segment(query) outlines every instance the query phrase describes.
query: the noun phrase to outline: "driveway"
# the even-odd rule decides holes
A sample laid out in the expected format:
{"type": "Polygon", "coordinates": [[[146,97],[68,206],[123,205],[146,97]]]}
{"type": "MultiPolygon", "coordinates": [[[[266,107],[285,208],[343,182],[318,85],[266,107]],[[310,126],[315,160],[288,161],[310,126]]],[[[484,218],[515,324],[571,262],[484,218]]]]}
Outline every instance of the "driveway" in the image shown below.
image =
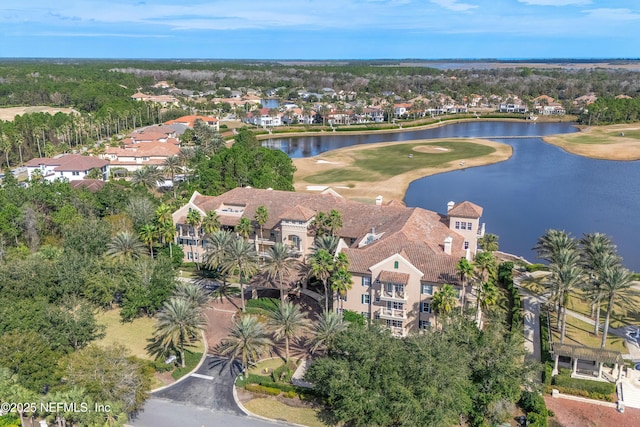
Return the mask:
{"type": "Polygon", "coordinates": [[[227,427],[244,426],[266,426],[283,425],[249,417],[240,410],[233,397],[233,385],[235,376],[240,372],[239,364],[234,364],[230,367],[228,361],[214,356],[207,356],[206,360],[196,372],[185,379],[167,388],[154,393],[144,406],[142,410],[130,424],[136,427],[174,427],[178,426],[195,427],[223,426],[227,427]]]}

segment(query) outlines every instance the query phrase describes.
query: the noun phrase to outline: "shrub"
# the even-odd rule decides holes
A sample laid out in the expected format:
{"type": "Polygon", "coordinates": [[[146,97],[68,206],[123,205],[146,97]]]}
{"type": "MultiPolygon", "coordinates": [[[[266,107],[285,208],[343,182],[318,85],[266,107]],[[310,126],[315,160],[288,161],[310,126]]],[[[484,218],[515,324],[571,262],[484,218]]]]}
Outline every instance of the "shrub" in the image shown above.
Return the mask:
{"type": "Polygon", "coordinates": [[[272,373],[272,378],[274,382],[283,382],[287,383],[291,381],[291,378],[294,372],[296,367],[295,363],[290,361],[287,365],[282,365],[276,369],[272,373]]]}
{"type": "Polygon", "coordinates": [[[558,389],[560,392],[599,400],[612,401],[616,400],[614,394],[616,390],[615,384],[610,383],[585,380],[575,378],[571,378],[568,370],[564,371],[554,377],[552,383],[554,388],[558,389]]]}
{"type": "Polygon", "coordinates": [[[548,266],[544,264],[527,264],[526,263],[525,268],[528,272],[543,271],[548,271],[548,266]]]}
{"type": "Polygon", "coordinates": [[[539,393],[535,392],[525,391],[522,394],[519,404],[526,413],[527,413],[528,425],[532,427],[547,427],[547,418],[549,415],[544,399],[539,393]]]}
{"type": "Polygon", "coordinates": [[[552,375],[553,371],[553,366],[548,362],[544,364],[544,368],[542,380],[543,380],[543,384],[547,385],[551,385],[553,377],[552,375]]]}
{"type": "Polygon", "coordinates": [[[245,389],[251,392],[275,396],[279,395],[281,392],[281,390],[275,388],[269,387],[264,386],[256,384],[246,384],[245,389]]]}
{"type": "Polygon", "coordinates": [[[259,298],[246,301],[246,312],[250,314],[262,314],[266,311],[273,311],[277,309],[279,303],[279,299],[273,298],[259,298]]]}
{"type": "Polygon", "coordinates": [[[285,397],[292,399],[296,398],[297,397],[297,393],[294,391],[292,390],[285,393],[285,397]]]}
{"type": "Polygon", "coordinates": [[[175,366],[173,363],[167,364],[162,360],[158,360],[154,361],[149,361],[148,364],[154,371],[159,373],[163,372],[167,372],[173,370],[175,366]]]}
{"type": "Polygon", "coordinates": [[[361,314],[351,310],[344,310],[343,315],[343,319],[348,322],[349,322],[350,325],[359,327],[363,327],[366,325],[366,321],[365,317],[361,314]]]}

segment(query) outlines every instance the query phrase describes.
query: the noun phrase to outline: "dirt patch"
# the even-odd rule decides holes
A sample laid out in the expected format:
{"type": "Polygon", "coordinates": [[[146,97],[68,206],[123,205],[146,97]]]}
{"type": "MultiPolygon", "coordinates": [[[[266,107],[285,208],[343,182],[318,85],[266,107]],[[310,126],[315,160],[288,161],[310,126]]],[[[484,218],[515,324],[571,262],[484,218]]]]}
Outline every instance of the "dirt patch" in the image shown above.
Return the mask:
{"type": "Polygon", "coordinates": [[[549,396],[544,397],[547,407],[556,414],[553,419],[560,425],[564,427],[608,427],[612,426],[621,427],[635,427],[640,426],[640,409],[626,408],[624,413],[620,413],[614,408],[580,402],[559,398],[553,398],[549,396]]]}
{"type": "Polygon", "coordinates": [[[52,115],[61,112],[67,114],[74,113],[78,112],[71,108],[59,108],[43,106],[32,106],[30,107],[18,107],[0,108],[0,120],[7,121],[11,121],[18,115],[23,115],[29,113],[48,113],[52,115]]]}
{"type": "Polygon", "coordinates": [[[449,151],[449,149],[443,147],[427,146],[415,146],[417,147],[413,147],[413,150],[417,152],[433,154],[443,153],[449,151]]]}

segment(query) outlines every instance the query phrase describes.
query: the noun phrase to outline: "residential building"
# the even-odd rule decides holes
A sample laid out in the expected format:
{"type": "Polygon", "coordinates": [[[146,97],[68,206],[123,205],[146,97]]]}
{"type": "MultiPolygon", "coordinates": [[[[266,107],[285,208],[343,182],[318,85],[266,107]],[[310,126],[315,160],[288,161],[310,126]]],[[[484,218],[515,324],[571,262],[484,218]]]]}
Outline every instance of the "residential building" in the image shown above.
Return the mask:
{"type": "Polygon", "coordinates": [[[96,169],[100,171],[100,179],[104,181],[108,180],[110,171],[108,161],[97,157],[74,154],[68,154],[50,158],[35,158],[28,161],[25,166],[27,170],[29,180],[31,180],[34,171],[39,170],[43,178],[48,181],[63,180],[72,181],[86,179],[91,170],[96,169]]]}
{"type": "Polygon", "coordinates": [[[138,92],[131,96],[132,100],[147,102],[152,102],[157,103],[163,106],[178,105],[178,99],[173,96],[167,95],[150,95],[138,92]]]}
{"type": "Polygon", "coordinates": [[[208,125],[219,131],[219,121],[217,117],[211,117],[195,115],[191,115],[189,116],[183,116],[179,118],[165,122],[164,123],[165,125],[182,124],[190,128],[193,128],[195,123],[199,120],[208,125]]]}
{"type": "MultiPolygon", "coordinates": [[[[444,284],[453,284],[460,294],[461,286],[455,266],[462,257],[472,259],[476,252],[477,240],[485,231],[480,222],[482,208],[470,202],[449,203],[446,214],[440,214],[420,208],[409,208],[397,202],[382,204],[382,197],[378,197],[375,204],[368,204],[345,199],[331,189],[316,194],[242,188],[237,188],[219,196],[203,196],[196,192],[186,204],[173,213],[173,220],[177,229],[176,243],[182,246],[185,253],[185,261],[201,262],[205,253],[202,230],[194,229],[185,222],[190,209],[198,211],[202,217],[212,210],[217,213],[222,226],[232,230],[243,217],[254,222],[254,232],[250,237],[259,252],[263,253],[277,241],[288,244],[303,257],[312,252],[314,239],[310,226],[318,212],[340,211],[344,225],[337,232],[340,238],[338,249],[347,255],[353,282],[342,303],[344,308],[361,313],[373,321],[380,321],[390,327],[395,335],[402,336],[433,324],[431,297],[444,284]],[[268,221],[264,224],[262,238],[254,218],[256,209],[262,205],[268,210],[268,221]]],[[[470,287],[465,292],[472,295],[470,287]]],[[[473,301],[473,295],[467,301],[473,301]]]]}

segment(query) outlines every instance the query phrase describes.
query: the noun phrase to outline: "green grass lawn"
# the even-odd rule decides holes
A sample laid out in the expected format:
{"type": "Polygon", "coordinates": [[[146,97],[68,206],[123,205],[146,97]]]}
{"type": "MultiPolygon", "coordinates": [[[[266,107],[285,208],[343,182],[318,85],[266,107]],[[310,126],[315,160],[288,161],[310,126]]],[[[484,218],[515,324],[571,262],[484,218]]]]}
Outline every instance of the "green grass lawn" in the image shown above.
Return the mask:
{"type": "Polygon", "coordinates": [[[483,156],[495,152],[495,148],[462,140],[444,140],[446,141],[394,144],[381,147],[371,147],[365,150],[359,150],[357,154],[358,158],[353,166],[333,170],[306,177],[306,181],[317,184],[341,181],[369,181],[375,179],[393,177],[414,170],[426,168],[435,168],[444,167],[451,162],[483,156]],[[428,146],[445,148],[449,151],[430,153],[415,151],[413,147],[428,146]]]}
{"type": "Polygon", "coordinates": [[[283,358],[277,358],[267,359],[259,362],[253,367],[249,369],[249,373],[252,374],[265,376],[270,374],[271,372],[280,367],[284,364],[283,358]],[[265,372],[265,368],[269,370],[269,373],[265,372]]]}
{"type": "MultiPolygon", "coordinates": [[[[596,337],[593,333],[593,327],[592,325],[567,315],[567,321],[565,343],[574,345],[579,344],[589,347],[600,348],[601,342],[601,336],[596,337]]],[[[606,349],[627,353],[626,343],[623,338],[609,334],[607,337],[606,349]]],[[[555,329],[556,323],[556,313],[552,311],[551,316],[552,334],[554,342],[560,342],[560,333],[555,329]]]]}
{"type": "Polygon", "coordinates": [[[99,312],[96,316],[96,320],[98,324],[105,325],[105,337],[98,341],[98,344],[103,345],[120,344],[129,350],[131,354],[145,360],[151,360],[145,349],[148,343],[148,339],[152,337],[155,321],[153,318],[144,317],[136,319],[132,322],[120,323],[120,309],[114,309],[107,311],[99,312]]]}
{"type": "MultiPolygon", "coordinates": [[[[616,299],[617,303],[613,311],[610,322],[610,326],[616,328],[624,327],[630,325],[640,325],[640,293],[635,290],[630,290],[627,296],[623,298],[616,299]],[[620,303],[625,301],[625,305],[620,303]]],[[[570,297],[568,308],[589,317],[591,313],[590,305],[584,292],[580,291],[574,291],[570,297]]],[[[606,314],[606,303],[602,303],[601,308],[600,321],[604,322],[606,314]]]]}
{"type": "Polygon", "coordinates": [[[312,427],[327,427],[328,425],[319,418],[320,410],[312,408],[302,408],[289,406],[275,399],[265,398],[257,398],[249,401],[243,404],[247,410],[255,414],[265,417],[277,420],[281,420],[293,423],[300,424],[312,427]]]}

